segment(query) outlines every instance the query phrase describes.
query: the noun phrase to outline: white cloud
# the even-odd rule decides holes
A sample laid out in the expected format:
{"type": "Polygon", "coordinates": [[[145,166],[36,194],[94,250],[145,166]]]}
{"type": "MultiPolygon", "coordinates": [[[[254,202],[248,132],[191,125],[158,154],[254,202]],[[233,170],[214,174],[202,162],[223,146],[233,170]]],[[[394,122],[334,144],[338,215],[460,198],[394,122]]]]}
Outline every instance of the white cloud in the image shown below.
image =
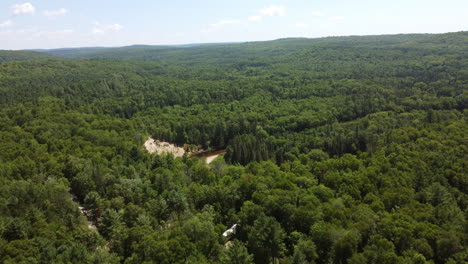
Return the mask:
{"type": "Polygon", "coordinates": [[[236,20],[221,20],[215,23],[209,25],[204,29],[200,30],[204,33],[211,32],[219,29],[227,25],[240,24],[242,24],[248,22],[254,22],[259,21],[263,19],[263,17],[270,16],[283,16],[285,13],[285,6],[280,6],[272,5],[268,7],[260,10],[259,10],[258,14],[250,16],[246,19],[242,20],[234,19],[236,20]]]}
{"type": "Polygon", "coordinates": [[[5,28],[13,26],[13,22],[10,20],[6,20],[8,21],[4,21],[3,23],[0,23],[0,28],[5,28]]]}
{"type": "Polygon", "coordinates": [[[208,25],[209,26],[201,31],[204,32],[209,32],[220,29],[221,28],[227,25],[230,25],[239,24],[243,22],[240,20],[221,20],[217,22],[212,24],[208,25]]]}
{"type": "Polygon", "coordinates": [[[283,6],[279,6],[273,5],[266,8],[262,9],[261,9],[259,13],[264,16],[283,16],[285,13],[285,7],[283,6]]]}
{"type": "Polygon", "coordinates": [[[119,24],[110,24],[112,25],[108,25],[107,28],[109,31],[113,32],[117,32],[121,30],[122,28],[123,30],[123,26],[119,24]]]}
{"type": "Polygon", "coordinates": [[[248,17],[248,21],[258,21],[262,20],[262,16],[258,15],[256,15],[248,17]]]}
{"type": "Polygon", "coordinates": [[[73,30],[69,29],[63,29],[65,30],[49,31],[38,31],[33,34],[33,36],[38,37],[54,38],[63,38],[68,36],[72,34],[73,32],[73,30]]]}
{"type": "Polygon", "coordinates": [[[345,17],[341,16],[335,16],[328,18],[333,21],[337,21],[345,19],[345,17]]]}
{"type": "Polygon", "coordinates": [[[123,29],[123,26],[119,24],[101,24],[98,22],[94,22],[95,26],[92,30],[92,33],[95,34],[102,34],[110,32],[117,32],[123,29]]]}
{"type": "Polygon", "coordinates": [[[312,15],[316,17],[320,17],[323,16],[321,12],[315,11],[316,12],[312,12],[312,15]]]}
{"type": "Polygon", "coordinates": [[[308,25],[304,23],[296,23],[295,26],[296,28],[303,29],[308,27],[308,25]]]}
{"type": "Polygon", "coordinates": [[[25,3],[12,5],[11,8],[12,9],[14,14],[16,15],[23,14],[34,14],[35,12],[35,8],[31,3],[27,2],[25,3]]]}
{"type": "Polygon", "coordinates": [[[49,18],[49,19],[53,19],[59,16],[62,16],[69,12],[68,11],[68,10],[64,8],[59,8],[61,9],[53,10],[47,10],[43,12],[43,15],[49,18]]]}

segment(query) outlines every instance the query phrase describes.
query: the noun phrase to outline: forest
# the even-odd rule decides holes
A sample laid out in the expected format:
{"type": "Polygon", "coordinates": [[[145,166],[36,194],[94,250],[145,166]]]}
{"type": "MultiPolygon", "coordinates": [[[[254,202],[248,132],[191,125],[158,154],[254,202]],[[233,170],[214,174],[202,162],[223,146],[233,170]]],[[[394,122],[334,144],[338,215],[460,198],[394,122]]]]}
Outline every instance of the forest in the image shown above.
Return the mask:
{"type": "Polygon", "coordinates": [[[181,46],[142,46],[24,51],[0,51],[0,263],[124,263],[320,264],[468,263],[468,32],[453,33],[282,39],[273,41],[181,46]],[[200,157],[148,154],[143,145],[148,136],[179,145],[189,144],[205,150],[227,150],[209,165],[200,157]],[[233,225],[234,232],[225,234],[233,225]]]}

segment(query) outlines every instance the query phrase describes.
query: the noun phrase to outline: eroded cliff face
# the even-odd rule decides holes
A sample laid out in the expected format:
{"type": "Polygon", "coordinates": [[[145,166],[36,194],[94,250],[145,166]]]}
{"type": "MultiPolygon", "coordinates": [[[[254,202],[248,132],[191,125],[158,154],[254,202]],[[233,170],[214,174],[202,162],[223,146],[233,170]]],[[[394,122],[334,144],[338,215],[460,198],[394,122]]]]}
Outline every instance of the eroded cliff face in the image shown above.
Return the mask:
{"type": "Polygon", "coordinates": [[[157,155],[166,154],[173,154],[175,158],[176,157],[181,157],[184,155],[185,151],[184,149],[168,142],[167,142],[156,140],[150,137],[148,137],[148,138],[144,144],[145,147],[148,152],[152,154],[159,154],[157,155]]]}
{"type": "Polygon", "coordinates": [[[147,151],[151,154],[156,154],[160,155],[165,154],[173,154],[174,157],[182,157],[186,152],[190,156],[196,156],[200,158],[205,158],[206,163],[209,164],[219,156],[224,154],[225,150],[208,151],[201,149],[195,148],[195,152],[193,149],[191,152],[189,145],[186,145],[182,148],[168,142],[156,140],[149,136],[144,145],[147,151]]]}

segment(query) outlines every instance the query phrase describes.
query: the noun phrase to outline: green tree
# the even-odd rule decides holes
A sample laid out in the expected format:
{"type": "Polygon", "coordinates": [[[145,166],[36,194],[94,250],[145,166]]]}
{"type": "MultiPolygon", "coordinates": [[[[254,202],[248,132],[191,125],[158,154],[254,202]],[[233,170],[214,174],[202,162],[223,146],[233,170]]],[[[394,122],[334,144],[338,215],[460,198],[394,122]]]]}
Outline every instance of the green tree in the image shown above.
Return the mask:
{"type": "Polygon", "coordinates": [[[284,242],[285,234],[280,224],[272,217],[265,216],[261,216],[254,222],[253,229],[249,235],[249,245],[250,251],[254,254],[256,263],[268,263],[270,262],[275,263],[275,259],[281,256],[285,253],[285,246],[284,242]]]}
{"type": "Polygon", "coordinates": [[[303,238],[296,244],[294,248],[294,252],[292,258],[292,263],[295,264],[307,264],[316,263],[314,262],[318,257],[318,255],[316,251],[316,247],[313,241],[309,239],[305,239],[303,238]]]}
{"type": "Polygon", "coordinates": [[[223,264],[253,264],[253,255],[249,254],[247,250],[247,249],[242,242],[238,240],[234,240],[229,246],[228,248],[223,251],[220,257],[220,263],[223,264]]]}

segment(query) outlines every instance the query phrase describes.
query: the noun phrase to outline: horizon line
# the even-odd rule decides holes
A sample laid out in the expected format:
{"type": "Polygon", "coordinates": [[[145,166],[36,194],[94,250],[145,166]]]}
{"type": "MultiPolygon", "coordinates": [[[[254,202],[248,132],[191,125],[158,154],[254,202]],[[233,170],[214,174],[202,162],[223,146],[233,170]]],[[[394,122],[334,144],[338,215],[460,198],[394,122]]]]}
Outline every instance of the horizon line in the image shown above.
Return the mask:
{"type": "Polygon", "coordinates": [[[240,41],[206,42],[192,43],[170,44],[134,44],[118,46],[83,46],[69,47],[47,48],[16,49],[0,49],[0,51],[45,51],[56,50],[79,49],[109,49],[126,48],[136,46],[161,47],[175,47],[188,46],[217,45],[240,44],[262,42],[266,42],[282,40],[291,39],[310,39],[308,40],[317,39],[331,38],[360,37],[383,36],[410,35],[438,35],[458,33],[468,32],[467,30],[461,30],[459,31],[455,31],[439,33],[399,33],[381,34],[359,35],[360,34],[352,35],[332,35],[320,37],[287,37],[264,40],[254,40],[240,41]]]}

